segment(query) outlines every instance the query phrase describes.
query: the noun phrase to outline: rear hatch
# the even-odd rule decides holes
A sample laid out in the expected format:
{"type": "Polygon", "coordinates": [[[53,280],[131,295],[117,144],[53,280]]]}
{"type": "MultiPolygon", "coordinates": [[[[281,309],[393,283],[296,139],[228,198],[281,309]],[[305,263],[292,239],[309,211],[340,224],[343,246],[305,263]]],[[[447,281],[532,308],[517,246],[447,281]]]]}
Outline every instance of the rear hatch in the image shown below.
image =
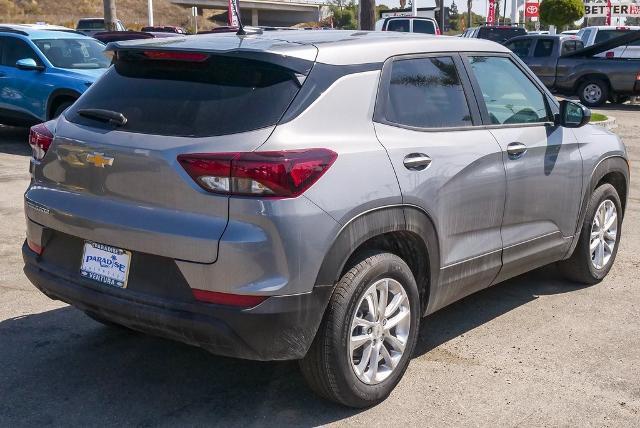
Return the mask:
{"type": "Polygon", "coordinates": [[[58,121],[53,142],[42,160],[34,165],[33,182],[26,194],[28,217],[39,224],[76,237],[125,249],[194,262],[211,263],[216,260],[218,241],[225,230],[228,218],[228,196],[208,193],[189,176],[177,160],[179,154],[252,151],[264,143],[300,88],[301,62],[296,59],[294,68],[287,68],[284,55],[263,55],[258,59],[249,58],[241,51],[201,52],[146,48],[117,51],[113,65],[58,121]],[[127,120],[107,120],[104,111],[119,115],[127,120]]]}

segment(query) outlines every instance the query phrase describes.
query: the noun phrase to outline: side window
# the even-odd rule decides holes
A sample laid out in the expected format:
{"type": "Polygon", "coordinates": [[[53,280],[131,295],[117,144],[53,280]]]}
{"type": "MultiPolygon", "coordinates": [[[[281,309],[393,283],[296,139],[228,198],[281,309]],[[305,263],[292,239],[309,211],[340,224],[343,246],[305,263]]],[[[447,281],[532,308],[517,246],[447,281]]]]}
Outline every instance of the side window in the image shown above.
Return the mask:
{"type": "Polygon", "coordinates": [[[492,124],[514,124],[544,122],[549,121],[550,117],[544,95],[533,83],[508,57],[475,56],[469,58],[473,72],[481,90],[489,115],[492,124]]]}
{"type": "Polygon", "coordinates": [[[2,65],[15,67],[17,61],[21,59],[31,58],[35,60],[38,65],[42,63],[32,48],[25,42],[17,38],[8,37],[5,38],[3,43],[4,47],[2,54],[2,65]]]}
{"type": "Polygon", "coordinates": [[[451,57],[430,57],[425,58],[397,60],[393,62],[388,90],[388,97],[385,116],[389,122],[416,127],[429,128],[468,126],[472,124],[470,112],[460,79],[454,62],[451,57]]]}
{"type": "Polygon", "coordinates": [[[578,40],[568,40],[563,43],[562,48],[561,55],[564,55],[575,51],[583,48],[583,46],[582,41],[578,40]]]}
{"type": "Polygon", "coordinates": [[[534,53],[534,57],[550,57],[553,51],[554,41],[553,39],[538,39],[535,48],[534,53]]]}
{"type": "Polygon", "coordinates": [[[414,19],[413,22],[413,33],[436,34],[434,23],[428,20],[414,19]]]}
{"type": "Polygon", "coordinates": [[[409,32],[410,28],[409,29],[410,24],[408,19],[394,19],[389,21],[387,27],[387,31],[408,32],[409,32]]]}
{"type": "Polygon", "coordinates": [[[589,42],[590,35],[593,30],[586,30],[580,35],[579,35],[584,45],[588,45],[588,40],[589,42]]]}
{"type": "Polygon", "coordinates": [[[532,39],[520,39],[506,44],[506,47],[513,51],[517,56],[521,58],[525,58],[529,55],[529,51],[532,43],[532,39]]]}

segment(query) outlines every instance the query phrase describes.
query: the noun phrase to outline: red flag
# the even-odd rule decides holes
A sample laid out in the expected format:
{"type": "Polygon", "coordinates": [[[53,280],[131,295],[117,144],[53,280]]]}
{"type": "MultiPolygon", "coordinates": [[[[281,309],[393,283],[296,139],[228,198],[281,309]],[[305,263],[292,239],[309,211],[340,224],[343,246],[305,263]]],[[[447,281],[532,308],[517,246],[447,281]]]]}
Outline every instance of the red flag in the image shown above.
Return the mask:
{"type": "Polygon", "coordinates": [[[489,0],[489,7],[487,19],[487,24],[492,25],[494,24],[495,20],[496,3],[495,0],[489,0]]]}
{"type": "Polygon", "coordinates": [[[239,8],[237,0],[228,0],[228,25],[231,27],[239,27],[240,20],[239,15],[239,8]]]}

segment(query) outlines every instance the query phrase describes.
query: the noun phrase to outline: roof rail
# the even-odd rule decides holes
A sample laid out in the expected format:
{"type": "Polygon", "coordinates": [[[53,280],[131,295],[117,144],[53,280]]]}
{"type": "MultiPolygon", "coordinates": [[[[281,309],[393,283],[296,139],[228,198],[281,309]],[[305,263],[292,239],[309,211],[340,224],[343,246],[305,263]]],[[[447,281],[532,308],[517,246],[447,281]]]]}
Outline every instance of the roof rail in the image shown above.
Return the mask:
{"type": "Polygon", "coordinates": [[[4,26],[0,26],[0,32],[4,32],[11,33],[19,34],[21,35],[28,36],[28,33],[24,31],[20,30],[10,27],[4,26]]]}

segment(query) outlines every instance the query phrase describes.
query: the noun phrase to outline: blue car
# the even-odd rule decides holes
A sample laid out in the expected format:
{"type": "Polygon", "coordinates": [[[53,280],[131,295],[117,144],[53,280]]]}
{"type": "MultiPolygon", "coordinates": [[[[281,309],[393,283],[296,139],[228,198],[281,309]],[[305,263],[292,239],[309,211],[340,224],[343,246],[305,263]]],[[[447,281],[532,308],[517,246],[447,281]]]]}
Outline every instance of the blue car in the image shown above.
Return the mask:
{"type": "Polygon", "coordinates": [[[110,66],[110,60],[103,55],[104,44],[94,39],[61,27],[29,25],[0,25],[0,124],[19,126],[28,126],[57,117],[79,97],[110,66]]]}

